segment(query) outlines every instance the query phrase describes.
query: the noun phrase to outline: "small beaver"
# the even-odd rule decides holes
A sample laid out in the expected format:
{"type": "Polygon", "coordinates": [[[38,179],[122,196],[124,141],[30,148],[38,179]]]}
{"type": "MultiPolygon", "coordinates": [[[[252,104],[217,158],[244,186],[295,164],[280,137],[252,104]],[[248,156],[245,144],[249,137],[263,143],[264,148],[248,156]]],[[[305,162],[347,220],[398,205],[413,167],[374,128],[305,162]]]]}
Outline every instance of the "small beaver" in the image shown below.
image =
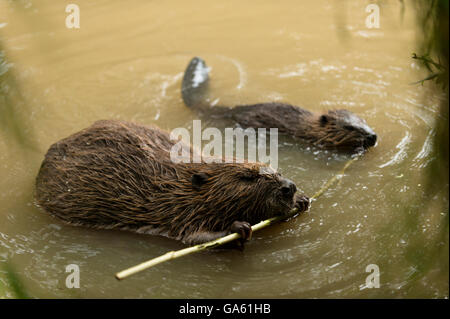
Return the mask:
{"type": "Polygon", "coordinates": [[[244,128],[278,128],[279,132],[299,139],[311,145],[325,149],[333,149],[344,152],[359,153],[376,144],[377,136],[364,120],[347,110],[331,110],[324,114],[316,114],[296,106],[283,103],[262,103],[251,105],[242,105],[233,107],[219,106],[210,106],[206,97],[208,91],[209,75],[209,69],[201,58],[195,57],[190,62],[185,72],[182,83],[182,97],[186,106],[198,109],[202,113],[210,117],[230,119],[244,128]]]}
{"type": "Polygon", "coordinates": [[[296,194],[296,185],[291,181],[270,170],[260,163],[174,163],[170,157],[171,147],[178,142],[172,141],[169,134],[156,127],[143,126],[123,121],[103,120],[52,145],[49,149],[41,166],[36,182],[36,196],[38,204],[51,214],[70,224],[98,228],[127,230],[143,233],[163,235],[179,240],[187,244],[203,243],[234,232],[240,233],[245,240],[251,237],[251,224],[275,216],[283,216],[296,206],[301,213],[309,207],[309,199],[303,195],[296,194]]]}

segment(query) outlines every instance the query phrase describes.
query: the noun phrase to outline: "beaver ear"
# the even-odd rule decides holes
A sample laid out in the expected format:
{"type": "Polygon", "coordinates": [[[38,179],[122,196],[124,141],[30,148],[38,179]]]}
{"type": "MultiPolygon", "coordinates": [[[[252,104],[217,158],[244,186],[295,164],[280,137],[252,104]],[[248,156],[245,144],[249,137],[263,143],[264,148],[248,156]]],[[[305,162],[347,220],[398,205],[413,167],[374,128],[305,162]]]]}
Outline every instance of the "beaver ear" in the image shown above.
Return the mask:
{"type": "Polygon", "coordinates": [[[207,181],[208,177],[206,174],[202,173],[197,173],[193,174],[191,179],[192,185],[194,189],[198,189],[207,181]]]}
{"type": "Polygon", "coordinates": [[[329,118],[328,115],[321,115],[319,119],[321,125],[323,126],[329,122],[329,118]]]}

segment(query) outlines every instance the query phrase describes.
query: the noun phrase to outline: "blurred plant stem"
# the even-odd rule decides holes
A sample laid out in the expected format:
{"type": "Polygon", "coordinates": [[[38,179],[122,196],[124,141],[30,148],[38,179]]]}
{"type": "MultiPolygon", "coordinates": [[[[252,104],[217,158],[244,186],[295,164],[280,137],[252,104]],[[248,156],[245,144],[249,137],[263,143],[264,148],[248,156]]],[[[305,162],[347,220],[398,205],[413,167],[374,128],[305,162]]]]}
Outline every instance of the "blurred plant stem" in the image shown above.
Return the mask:
{"type": "Polygon", "coordinates": [[[13,71],[13,63],[8,62],[1,38],[0,36],[0,130],[3,131],[4,136],[10,137],[24,147],[34,149],[34,144],[31,137],[25,133],[27,131],[25,122],[18,109],[18,105],[25,105],[25,100],[21,92],[20,88],[13,71]]]}
{"type": "Polygon", "coordinates": [[[0,279],[0,296],[5,295],[9,292],[16,298],[21,299],[26,299],[30,298],[26,292],[19,278],[10,263],[6,262],[2,264],[2,267],[5,272],[4,279],[2,279],[6,281],[6,287],[2,287],[2,282],[0,279]]]}

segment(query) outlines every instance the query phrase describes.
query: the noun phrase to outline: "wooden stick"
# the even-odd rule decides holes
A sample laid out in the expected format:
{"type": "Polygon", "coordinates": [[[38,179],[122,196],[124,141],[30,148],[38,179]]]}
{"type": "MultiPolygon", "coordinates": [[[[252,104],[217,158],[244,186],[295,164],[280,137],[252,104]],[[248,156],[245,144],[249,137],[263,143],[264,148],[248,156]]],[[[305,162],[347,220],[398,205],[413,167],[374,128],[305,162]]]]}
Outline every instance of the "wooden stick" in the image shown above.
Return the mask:
{"type": "MultiPolygon", "coordinates": [[[[115,276],[118,280],[122,279],[163,262],[167,261],[187,255],[192,253],[201,251],[206,249],[216,247],[228,243],[237,239],[241,238],[241,235],[237,233],[233,233],[228,235],[206,243],[200,244],[190,247],[176,251],[170,251],[165,254],[117,273],[115,276]]],[[[252,231],[256,231],[260,229],[264,228],[270,225],[279,220],[288,218],[294,215],[297,211],[297,209],[293,209],[288,216],[284,216],[274,217],[260,222],[252,226],[252,231]]]]}
{"type": "MultiPolygon", "coordinates": [[[[166,261],[178,258],[192,253],[219,246],[241,238],[241,235],[237,233],[233,233],[228,235],[206,243],[200,244],[176,251],[170,251],[165,254],[142,263],[117,273],[115,274],[116,279],[121,280],[132,275],[166,261]]],[[[341,179],[344,175],[345,171],[350,165],[359,158],[355,157],[347,162],[342,170],[338,174],[334,176],[311,197],[311,201],[317,198],[321,195],[337,181],[341,179]]],[[[252,232],[260,230],[281,220],[287,219],[296,215],[298,210],[296,207],[287,215],[274,217],[260,222],[252,226],[252,232]]]]}

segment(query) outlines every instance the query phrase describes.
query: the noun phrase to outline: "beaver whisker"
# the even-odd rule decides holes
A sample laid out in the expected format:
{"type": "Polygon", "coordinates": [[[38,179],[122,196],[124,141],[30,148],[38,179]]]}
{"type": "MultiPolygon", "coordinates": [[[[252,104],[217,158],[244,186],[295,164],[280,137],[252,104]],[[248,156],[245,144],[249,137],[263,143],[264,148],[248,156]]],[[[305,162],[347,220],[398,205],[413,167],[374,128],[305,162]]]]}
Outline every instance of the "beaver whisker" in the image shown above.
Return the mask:
{"type": "Polygon", "coordinates": [[[336,145],[336,142],[341,138],[341,134],[333,135],[333,133],[332,132],[327,135],[326,139],[322,139],[327,142],[324,144],[331,145],[336,145]]]}
{"type": "Polygon", "coordinates": [[[352,139],[350,138],[352,137],[347,134],[341,134],[337,140],[336,139],[336,144],[338,145],[342,144],[346,141],[350,139],[352,139]]]}
{"type": "Polygon", "coordinates": [[[325,135],[321,138],[316,141],[313,142],[314,145],[319,145],[325,140],[330,139],[331,134],[330,133],[326,135],[325,135]]]}

